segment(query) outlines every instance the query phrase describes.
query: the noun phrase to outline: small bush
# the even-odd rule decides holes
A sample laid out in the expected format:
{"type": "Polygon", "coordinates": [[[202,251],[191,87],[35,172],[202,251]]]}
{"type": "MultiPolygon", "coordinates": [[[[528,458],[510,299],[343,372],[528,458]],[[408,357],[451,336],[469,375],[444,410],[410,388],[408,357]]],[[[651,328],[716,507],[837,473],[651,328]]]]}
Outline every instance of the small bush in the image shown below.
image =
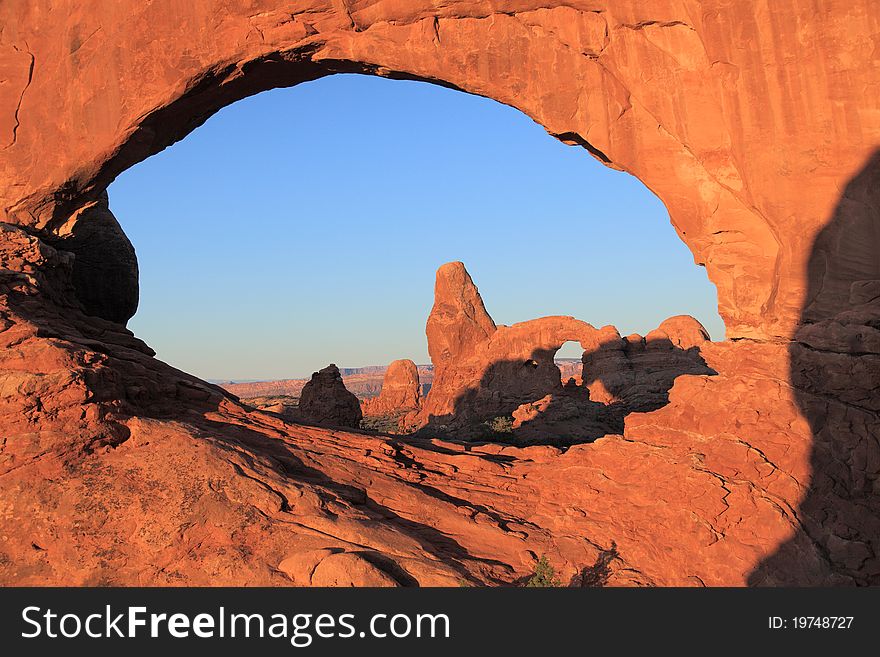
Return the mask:
{"type": "Polygon", "coordinates": [[[512,433],[513,429],[513,418],[509,416],[498,416],[484,423],[488,428],[488,429],[494,433],[512,433]]]}
{"type": "Polygon", "coordinates": [[[372,416],[364,417],[361,421],[360,425],[362,429],[389,434],[395,434],[399,432],[399,422],[400,414],[389,414],[391,415],[372,416]]]}
{"type": "Polygon", "coordinates": [[[412,435],[415,431],[415,427],[411,426],[401,426],[402,420],[405,416],[407,412],[398,412],[379,416],[367,416],[362,419],[360,425],[361,429],[374,432],[396,435],[412,435]]]}
{"type": "Polygon", "coordinates": [[[549,562],[546,556],[542,555],[536,563],[534,571],[532,575],[527,581],[525,587],[557,587],[561,586],[561,582],[556,576],[555,570],[549,562]]]}

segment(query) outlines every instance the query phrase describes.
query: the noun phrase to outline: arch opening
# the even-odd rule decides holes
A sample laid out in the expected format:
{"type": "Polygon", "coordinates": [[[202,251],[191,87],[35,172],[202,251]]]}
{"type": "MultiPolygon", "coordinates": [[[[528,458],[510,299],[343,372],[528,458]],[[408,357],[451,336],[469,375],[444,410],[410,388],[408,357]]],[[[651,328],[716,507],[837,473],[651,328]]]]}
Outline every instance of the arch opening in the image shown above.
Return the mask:
{"type": "Polygon", "coordinates": [[[138,248],[144,292],[141,309],[130,326],[168,361],[210,380],[302,379],[332,361],[346,368],[382,365],[401,357],[428,364],[422,329],[430,301],[430,279],[438,263],[461,258],[479,274],[499,319],[510,321],[564,311],[598,323],[645,332],[673,313],[690,311],[719,333],[723,326],[715,310],[714,290],[701,269],[692,266],[659,201],[633,178],[598,165],[582,151],[559,144],[519,111],[483,98],[423,84],[362,76],[334,76],[296,87],[262,94],[227,108],[188,139],[126,172],[109,188],[111,207],[138,248]],[[181,339],[181,325],[190,325],[189,340],[181,339]],[[617,267],[611,253],[631,264],[617,267]],[[291,354],[307,354],[309,358],[290,361],[291,354]]]}
{"type": "MultiPolygon", "coordinates": [[[[345,383],[365,402],[381,390],[385,364],[403,357],[430,368],[422,327],[428,310],[430,277],[439,262],[462,258],[477,272],[499,320],[569,312],[599,325],[615,323],[625,333],[647,333],[668,316],[689,311],[721,330],[713,288],[701,270],[690,263],[661,203],[637,179],[604,167],[581,151],[547,138],[545,131],[517,110],[490,100],[424,84],[361,76],[331,76],[299,87],[265,93],[227,108],[184,141],[125,173],[110,188],[110,204],[139,251],[143,302],[130,327],[157,350],[159,358],[220,385],[258,407],[273,408],[292,420],[308,375],[333,362],[341,366],[345,383]]],[[[573,401],[563,423],[527,421],[523,436],[560,436],[586,417],[591,429],[574,432],[576,442],[622,429],[620,412],[609,420],[607,410],[573,401]]],[[[516,404],[529,405],[552,393],[567,403],[587,389],[562,391],[558,373],[553,387],[516,404]]],[[[552,368],[555,349],[524,361],[541,378],[552,368]]],[[[486,419],[455,411],[466,419],[465,438],[486,419]]],[[[584,347],[565,344],[561,353],[580,362],[584,347]]]]}

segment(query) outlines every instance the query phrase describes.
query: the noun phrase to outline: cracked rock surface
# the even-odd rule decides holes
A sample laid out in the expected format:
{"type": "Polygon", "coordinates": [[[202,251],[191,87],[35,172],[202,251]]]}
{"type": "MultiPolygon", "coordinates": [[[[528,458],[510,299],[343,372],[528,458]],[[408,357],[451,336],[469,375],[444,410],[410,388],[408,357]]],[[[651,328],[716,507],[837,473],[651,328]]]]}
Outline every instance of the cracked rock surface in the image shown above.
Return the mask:
{"type": "MultiPolygon", "coordinates": [[[[545,0],[387,0],[104,3],[93,0],[38,0],[0,3],[0,537],[0,582],[7,584],[508,584],[520,580],[544,553],[565,580],[600,562],[611,584],[867,584],[880,582],[878,477],[880,409],[880,157],[880,69],[872,65],[880,19],[873,0],[751,4],[712,0],[556,2],[545,0]],[[335,73],[364,73],[439,83],[515,106],[546,128],[549,134],[641,179],[665,204],[678,233],[716,286],[729,341],[699,346],[710,374],[679,375],[662,408],[627,415],[621,432],[568,448],[460,444],[432,439],[401,439],[294,424],[244,407],[220,389],[162,363],[124,325],[138,305],[135,255],[108,207],[104,190],[119,173],[187,135],[220,108],[251,94],[335,73]]],[[[471,313],[471,332],[449,343],[471,344],[495,331],[470,299],[452,309],[471,313]]]]}

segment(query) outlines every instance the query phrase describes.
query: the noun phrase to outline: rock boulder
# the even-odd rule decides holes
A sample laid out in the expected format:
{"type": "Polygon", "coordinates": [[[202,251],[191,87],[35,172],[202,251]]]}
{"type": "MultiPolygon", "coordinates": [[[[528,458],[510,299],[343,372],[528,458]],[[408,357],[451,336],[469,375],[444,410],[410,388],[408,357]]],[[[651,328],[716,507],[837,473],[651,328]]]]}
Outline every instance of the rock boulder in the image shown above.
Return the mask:
{"type": "Polygon", "coordinates": [[[360,403],[356,396],[346,389],[339,370],[335,364],[330,365],[313,374],[309,382],[305,384],[301,392],[297,414],[297,419],[303,422],[320,426],[359,428],[362,417],[360,403]]]}

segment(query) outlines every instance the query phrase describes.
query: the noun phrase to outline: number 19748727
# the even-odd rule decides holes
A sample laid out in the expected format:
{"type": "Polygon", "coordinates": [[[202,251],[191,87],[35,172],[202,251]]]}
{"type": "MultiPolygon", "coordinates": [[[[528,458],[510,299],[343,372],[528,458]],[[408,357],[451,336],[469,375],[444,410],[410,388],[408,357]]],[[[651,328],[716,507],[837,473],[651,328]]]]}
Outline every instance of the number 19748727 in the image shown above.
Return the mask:
{"type": "Polygon", "coordinates": [[[852,625],[854,618],[853,616],[797,616],[786,618],[775,616],[768,617],[768,627],[771,629],[849,629],[852,625]]]}

